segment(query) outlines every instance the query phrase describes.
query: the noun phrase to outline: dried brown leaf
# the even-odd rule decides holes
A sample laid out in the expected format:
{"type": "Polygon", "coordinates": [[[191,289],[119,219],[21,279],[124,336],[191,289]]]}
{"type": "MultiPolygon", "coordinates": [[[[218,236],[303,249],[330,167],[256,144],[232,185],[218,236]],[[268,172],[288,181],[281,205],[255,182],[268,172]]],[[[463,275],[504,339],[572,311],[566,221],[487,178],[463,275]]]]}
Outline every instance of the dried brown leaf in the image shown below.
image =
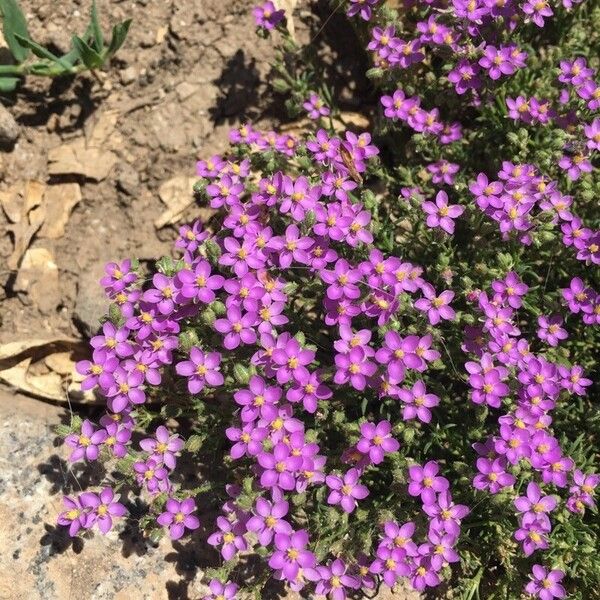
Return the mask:
{"type": "MultiPolygon", "coordinates": [[[[164,183],[159,189],[159,196],[163,203],[167,206],[167,210],[154,222],[155,227],[159,229],[169,224],[176,223],[182,216],[184,211],[194,202],[193,187],[198,178],[183,175],[179,175],[164,183]]],[[[210,208],[202,208],[199,215],[205,222],[218,211],[210,208]]]]}
{"type": "Polygon", "coordinates": [[[78,139],[70,143],[51,149],[48,153],[48,171],[50,175],[80,175],[95,181],[101,181],[107,177],[117,162],[117,156],[111,151],[93,147],[86,147],[84,139],[78,139]]]}
{"type": "Polygon", "coordinates": [[[49,186],[44,196],[44,201],[46,212],[46,218],[43,226],[40,231],[39,236],[43,238],[58,239],[64,235],[65,228],[68,222],[71,212],[76,205],[81,201],[82,197],[80,186],[76,183],[68,183],[49,186]]]}
{"type": "Polygon", "coordinates": [[[23,203],[23,199],[21,194],[23,189],[23,182],[18,182],[6,190],[0,191],[0,204],[8,219],[12,223],[17,223],[21,220],[23,203]]]}
{"type": "Polygon", "coordinates": [[[73,347],[81,343],[80,341],[74,338],[62,337],[55,337],[51,338],[34,338],[16,341],[0,345],[0,361],[15,358],[22,354],[40,350],[46,348],[51,348],[58,345],[73,347]]]}
{"type": "Polygon", "coordinates": [[[104,111],[99,115],[92,128],[86,132],[86,146],[89,148],[100,148],[107,142],[114,131],[115,127],[120,115],[120,111],[116,109],[109,109],[104,111]]]}
{"type": "Polygon", "coordinates": [[[48,313],[56,309],[61,300],[61,291],[59,285],[59,277],[58,268],[50,251],[45,248],[30,248],[25,252],[15,282],[13,290],[26,293],[37,306],[42,313],[48,313]]]}
{"type": "Polygon", "coordinates": [[[295,40],[295,25],[293,15],[294,10],[297,6],[298,0],[273,0],[277,8],[285,10],[285,14],[287,21],[287,28],[289,32],[292,39],[295,40]]]}
{"type": "Polygon", "coordinates": [[[39,375],[33,375],[29,374],[29,370],[32,358],[27,358],[13,367],[0,371],[0,379],[20,391],[48,399],[59,401],[66,401],[65,387],[63,385],[63,379],[59,374],[52,372],[39,375]]]}

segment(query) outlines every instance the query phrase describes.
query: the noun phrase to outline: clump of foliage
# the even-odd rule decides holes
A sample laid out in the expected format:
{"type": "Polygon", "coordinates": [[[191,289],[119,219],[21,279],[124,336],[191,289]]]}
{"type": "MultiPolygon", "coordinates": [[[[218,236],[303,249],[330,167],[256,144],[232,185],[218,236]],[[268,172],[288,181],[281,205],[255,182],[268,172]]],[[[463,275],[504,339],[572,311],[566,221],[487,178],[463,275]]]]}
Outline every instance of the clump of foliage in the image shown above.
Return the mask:
{"type": "MultiPolygon", "coordinates": [[[[108,264],[102,284],[113,303],[101,333],[92,339],[93,358],[78,365],[84,387],[106,395],[108,411],[98,424],[73,422],[66,439],[75,460],[116,459],[120,477],[109,485],[137,484],[149,507],[141,526],[154,538],[165,527],[174,539],[199,526],[195,501],[223,510],[207,543],[220,550],[223,566],[212,571],[209,598],[234,598],[240,583],[259,598],[269,576],[286,582],[291,588],[342,599],[406,581],[418,590],[437,587],[454,598],[593,598],[600,584],[599,527],[595,496],[600,420],[598,397],[600,218],[597,170],[600,139],[597,4],[467,0],[412,2],[396,11],[375,0],[353,0],[347,10],[359,47],[368,53],[378,105],[365,108],[373,124],[368,132],[339,129],[346,117],[307,49],[297,47],[286,32],[284,14],[269,1],[254,10],[259,31],[281,44],[275,83],[293,113],[306,112],[310,124],[302,135],[258,131],[249,123],[231,133],[232,153],[198,162],[198,201],[220,211],[207,227],[199,221],[182,227],[176,243],[180,258],[162,258],[149,278],[132,261],[108,264]],[[183,451],[192,461],[210,457],[209,476],[188,490],[176,484],[176,457],[183,451]],[[250,552],[264,557],[268,569],[241,576],[240,567],[250,552]],[[133,428],[146,429],[156,421],[160,427],[137,448],[129,443],[133,428]],[[192,427],[187,436],[163,426],[167,420],[192,427]]],[[[96,526],[108,530],[107,515],[126,511],[108,486],[105,500],[92,492],[69,498],[59,519],[73,534],[96,526]]]]}
{"type": "Polygon", "coordinates": [[[131,24],[131,19],[113,26],[111,40],[106,43],[100,24],[95,0],[92,4],[90,23],[82,36],[72,35],[72,47],[69,52],[59,57],[49,49],[34,41],[29,34],[26,20],[17,0],[0,0],[0,14],[2,18],[3,34],[15,64],[7,65],[0,65],[0,92],[13,92],[23,76],[30,75],[57,77],[77,74],[87,70],[94,70],[103,67],[115,54],[123,44],[126,38],[131,24]]]}

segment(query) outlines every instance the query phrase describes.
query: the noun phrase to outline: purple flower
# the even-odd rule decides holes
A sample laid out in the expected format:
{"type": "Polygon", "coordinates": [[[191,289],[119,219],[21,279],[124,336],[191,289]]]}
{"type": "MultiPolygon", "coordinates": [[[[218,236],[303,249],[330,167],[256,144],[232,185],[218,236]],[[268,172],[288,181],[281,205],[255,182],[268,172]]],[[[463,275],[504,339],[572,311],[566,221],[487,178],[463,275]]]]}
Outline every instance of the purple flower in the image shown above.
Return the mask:
{"type": "Polygon", "coordinates": [[[441,581],[439,575],[437,574],[432,562],[432,558],[425,556],[415,558],[415,562],[411,576],[411,584],[414,589],[418,591],[423,591],[427,587],[436,587],[441,581]]]}
{"type": "Polygon", "coordinates": [[[378,546],[375,559],[369,568],[371,572],[377,574],[382,574],[383,581],[392,589],[399,578],[408,576],[411,572],[411,568],[407,560],[407,554],[404,549],[395,547],[391,549],[387,544],[383,543],[378,546]]]}
{"type": "Polygon", "coordinates": [[[229,306],[226,318],[218,319],[214,322],[214,328],[221,333],[225,335],[223,343],[224,347],[228,350],[232,350],[238,347],[241,343],[248,344],[252,344],[256,341],[257,337],[256,333],[253,328],[257,320],[257,314],[254,312],[248,312],[242,315],[240,308],[236,306],[229,306]]]}
{"type": "Polygon", "coordinates": [[[428,537],[430,543],[424,544],[419,548],[420,552],[430,556],[433,569],[437,571],[441,570],[445,564],[457,562],[460,560],[459,554],[453,548],[456,542],[456,536],[436,529],[431,526],[428,537]]]}
{"type": "Polygon", "coordinates": [[[199,247],[209,236],[209,232],[205,230],[202,221],[196,220],[190,225],[184,225],[179,228],[179,235],[174,246],[190,253],[193,255],[199,247]]]}
{"type": "Polygon", "coordinates": [[[278,339],[277,347],[273,350],[272,357],[278,383],[282,385],[292,380],[301,381],[306,377],[307,373],[306,366],[310,364],[315,358],[315,351],[302,348],[297,339],[288,335],[286,336],[282,335],[278,339]]]}
{"type": "Polygon", "coordinates": [[[495,439],[495,451],[504,456],[512,465],[517,465],[522,458],[527,458],[531,455],[530,434],[527,430],[521,429],[507,424],[500,426],[500,436],[495,439]]]}
{"type": "Polygon", "coordinates": [[[352,468],[347,471],[343,477],[332,475],[326,476],[326,482],[331,491],[327,499],[328,504],[334,505],[339,504],[346,513],[351,513],[357,506],[357,500],[364,499],[369,493],[367,487],[358,483],[360,472],[357,468],[352,468]]]}
{"type": "Polygon", "coordinates": [[[291,536],[293,530],[290,524],[282,518],[288,513],[289,506],[287,502],[282,500],[271,502],[261,497],[257,498],[254,510],[255,515],[248,520],[246,526],[248,530],[256,533],[258,537],[259,543],[263,546],[268,546],[276,533],[283,533],[291,536]]]}
{"type": "Polygon", "coordinates": [[[424,382],[421,380],[417,380],[411,389],[401,388],[397,395],[405,405],[403,409],[403,420],[409,420],[417,417],[421,422],[429,423],[432,417],[430,408],[438,405],[440,401],[439,397],[433,394],[427,394],[424,382]]]}
{"type": "Polygon", "coordinates": [[[139,485],[145,485],[147,490],[152,494],[157,494],[160,492],[167,492],[170,488],[170,483],[168,479],[168,472],[160,463],[150,457],[145,461],[141,461],[134,463],[133,467],[139,485]]]}
{"type": "Polygon", "coordinates": [[[283,533],[279,533],[275,534],[275,551],[271,556],[268,562],[269,566],[273,569],[281,572],[284,578],[292,582],[297,576],[300,570],[314,567],[316,562],[315,557],[312,552],[306,550],[309,540],[308,533],[304,530],[300,530],[290,535],[283,533]]]}
{"type": "Polygon", "coordinates": [[[564,298],[569,306],[569,310],[574,313],[578,313],[581,309],[584,312],[590,312],[595,293],[591,288],[587,287],[580,277],[572,277],[569,287],[561,290],[563,298],[564,298]]]}
{"type": "Polygon", "coordinates": [[[235,274],[238,278],[242,277],[248,273],[250,269],[258,269],[263,268],[266,259],[264,253],[260,251],[256,245],[248,237],[243,239],[241,243],[236,238],[230,237],[226,237],[223,241],[224,251],[219,258],[219,264],[232,267],[235,274]]]}
{"type": "Polygon", "coordinates": [[[479,490],[488,490],[492,494],[498,493],[502,488],[514,485],[516,478],[512,475],[506,472],[506,460],[501,458],[497,458],[493,460],[482,457],[477,459],[477,468],[479,472],[473,479],[473,486],[479,490]]]}
{"type": "Polygon", "coordinates": [[[293,382],[286,394],[286,399],[290,402],[294,403],[302,401],[304,408],[310,413],[315,413],[317,409],[319,401],[328,399],[334,394],[327,386],[322,383],[320,373],[317,371],[310,374],[308,371],[297,380],[293,382]]]}
{"type": "Polygon", "coordinates": [[[123,517],[127,512],[125,506],[118,501],[118,495],[115,499],[114,491],[110,487],[106,487],[98,494],[90,492],[85,492],[80,495],[81,506],[89,512],[89,519],[86,526],[91,528],[92,524],[97,524],[102,534],[106,534],[112,528],[113,524],[112,517],[123,517]]]}
{"type": "Polygon", "coordinates": [[[455,229],[454,219],[461,215],[464,211],[463,207],[459,205],[448,205],[448,196],[443,190],[438,192],[435,199],[435,203],[428,201],[421,203],[422,210],[428,214],[426,222],[428,226],[432,228],[436,227],[440,227],[449,234],[453,234],[455,229]]]}
{"type": "Polygon", "coordinates": [[[73,448],[69,458],[70,462],[75,462],[83,458],[90,461],[96,460],[99,454],[100,446],[106,439],[108,434],[104,429],[95,430],[94,425],[87,419],[82,422],[80,433],[67,435],[65,439],[65,444],[73,448]]]}
{"type": "Polygon", "coordinates": [[[153,277],[152,282],[154,287],[147,290],[143,295],[143,300],[152,304],[156,304],[158,310],[161,315],[170,315],[175,310],[176,306],[174,299],[175,290],[175,286],[173,278],[168,277],[161,273],[156,273],[153,277]]]}
{"type": "Polygon", "coordinates": [[[155,438],[146,438],[140,441],[141,448],[150,454],[150,458],[162,463],[171,470],[175,468],[176,462],[176,455],[184,448],[184,441],[176,434],[170,436],[167,428],[161,425],[156,429],[155,438]]]}
{"type": "Polygon", "coordinates": [[[409,336],[402,338],[396,331],[389,331],[385,333],[383,347],[376,352],[375,357],[380,364],[386,364],[388,373],[391,379],[396,382],[403,381],[405,374],[405,368],[420,370],[424,363],[423,359],[416,353],[419,340],[418,336],[409,336]]]}
{"type": "Polygon", "coordinates": [[[391,434],[392,427],[390,422],[384,420],[376,424],[369,422],[363,423],[360,427],[361,437],[356,446],[359,452],[369,456],[371,463],[376,465],[382,462],[386,453],[396,452],[399,448],[400,444],[391,434]]]}
{"type": "Polygon", "coordinates": [[[530,556],[535,550],[542,549],[547,549],[549,546],[547,535],[548,530],[546,521],[538,518],[533,513],[528,513],[522,517],[520,526],[516,531],[514,535],[516,540],[522,542],[522,548],[526,557],[530,556]]]}
{"type": "Polygon", "coordinates": [[[238,587],[235,583],[228,582],[224,583],[216,579],[212,579],[209,584],[210,594],[202,598],[202,600],[235,600],[238,587]]]}
{"type": "Polygon", "coordinates": [[[111,356],[105,349],[94,349],[92,357],[93,361],[85,360],[76,362],[76,369],[78,373],[85,376],[80,388],[84,391],[91,389],[98,385],[105,391],[109,389],[114,383],[113,373],[119,365],[119,359],[115,356],[111,356]]]}
{"type": "Polygon", "coordinates": [[[430,505],[435,503],[436,499],[436,494],[446,491],[449,487],[449,483],[447,479],[438,475],[439,467],[435,461],[429,461],[423,466],[416,464],[409,467],[409,475],[410,479],[408,489],[410,496],[420,496],[424,505],[430,505]]]}
{"type": "Polygon", "coordinates": [[[125,327],[116,328],[112,322],[108,321],[103,324],[102,331],[104,335],[98,335],[91,338],[90,343],[94,349],[104,350],[109,355],[115,355],[120,358],[124,358],[130,356],[134,353],[134,349],[128,341],[129,333],[129,329],[125,327]]]}
{"type": "Polygon", "coordinates": [[[206,160],[198,161],[196,165],[197,175],[200,177],[208,179],[215,179],[225,167],[226,163],[220,155],[213,155],[212,157],[206,160]]]}
{"type": "MultiPolygon", "coordinates": [[[[310,140],[306,142],[306,147],[314,156],[315,160],[322,162],[329,160],[335,159],[339,151],[340,140],[337,138],[330,138],[326,131],[323,129],[319,129],[316,133],[315,140],[310,140]]],[[[303,182],[306,181],[304,177],[303,182]]]]}
{"type": "Polygon", "coordinates": [[[105,271],[106,275],[100,281],[100,283],[111,296],[123,291],[124,290],[137,280],[138,276],[132,269],[132,265],[131,260],[126,259],[120,265],[112,262],[105,265],[105,271]]]}
{"type": "Polygon", "coordinates": [[[262,443],[268,435],[268,430],[263,427],[256,427],[254,423],[248,423],[241,429],[233,427],[227,428],[225,432],[227,438],[234,443],[231,449],[230,454],[233,459],[238,459],[246,455],[255,456],[263,449],[262,443]]]}
{"type": "Polygon", "coordinates": [[[368,355],[362,346],[353,347],[347,354],[336,354],[335,358],[336,372],[334,376],[334,382],[338,384],[342,384],[349,381],[352,387],[360,391],[364,390],[367,384],[367,378],[371,377],[375,372],[377,368],[375,364],[368,360],[368,355]]]}
{"type": "Polygon", "coordinates": [[[252,12],[255,19],[256,26],[261,27],[267,30],[271,30],[277,26],[283,19],[285,14],[285,10],[277,10],[274,4],[271,0],[268,0],[260,5],[255,7],[252,12]]]}
{"type": "Polygon", "coordinates": [[[352,301],[360,297],[360,291],[357,284],[361,278],[360,270],[351,268],[350,264],[344,259],[339,259],[335,264],[333,271],[327,270],[321,271],[320,275],[322,280],[328,284],[326,294],[328,299],[335,300],[346,298],[352,301]]]}
{"type": "Polygon", "coordinates": [[[109,389],[106,394],[109,398],[108,403],[109,409],[114,412],[121,412],[126,409],[129,404],[140,404],[144,403],[146,398],[145,393],[140,387],[144,381],[144,375],[138,370],[128,372],[119,366],[113,373],[113,384],[109,389]]]}
{"type": "Polygon", "coordinates": [[[427,169],[432,175],[432,183],[436,184],[443,183],[450,185],[454,185],[455,175],[460,169],[459,164],[451,163],[445,160],[441,160],[437,162],[427,165],[427,169]]]}
{"type": "Polygon", "coordinates": [[[318,95],[314,93],[310,93],[309,97],[303,104],[303,108],[307,111],[309,118],[316,120],[317,119],[322,116],[327,116],[330,114],[330,110],[328,106],[323,103],[322,99],[318,95]]]}
{"type": "MultiPolygon", "coordinates": [[[[460,531],[460,526],[461,520],[470,512],[467,506],[453,503],[450,493],[446,489],[440,492],[436,501],[430,502],[424,502],[423,510],[431,519],[431,527],[441,532],[445,532],[458,537],[460,531]]],[[[424,498],[423,491],[420,498],[424,498]]],[[[448,483],[444,478],[438,478],[443,480],[448,483]]],[[[432,487],[435,488],[435,482],[432,487]]]]}
{"type": "Polygon", "coordinates": [[[557,505],[556,497],[552,496],[543,496],[540,487],[534,482],[530,482],[527,487],[527,491],[526,496],[521,496],[514,500],[514,504],[517,510],[525,515],[529,515],[546,524],[547,528],[550,529],[550,522],[546,514],[555,509],[557,505]]]}
{"type": "Polygon", "coordinates": [[[173,498],[168,498],[165,505],[166,511],[160,514],[157,518],[157,522],[164,527],[169,527],[169,532],[171,539],[176,540],[182,537],[186,528],[192,530],[198,528],[200,524],[198,518],[192,514],[196,509],[196,504],[193,498],[189,498],[179,501],[173,498]]]}
{"type": "Polygon", "coordinates": [[[511,49],[508,47],[497,48],[493,46],[489,45],[485,48],[483,57],[479,61],[479,65],[487,69],[489,75],[492,80],[496,80],[505,75],[511,75],[517,70],[511,56],[511,49]]]}
{"type": "Polygon", "coordinates": [[[328,595],[333,600],[345,600],[348,596],[345,588],[356,589],[360,589],[360,581],[358,577],[348,574],[346,564],[340,559],[334,559],[328,567],[320,565],[315,568],[307,568],[304,573],[307,579],[317,583],[315,593],[319,595],[328,595]]]}
{"type": "Polygon", "coordinates": [[[59,514],[56,522],[60,525],[69,527],[69,536],[74,537],[80,529],[88,527],[88,523],[90,518],[89,514],[81,504],[79,498],[73,498],[66,496],[63,499],[63,504],[66,510],[59,514]]]}
{"type": "Polygon", "coordinates": [[[294,261],[305,265],[310,263],[308,251],[314,243],[313,239],[309,237],[302,237],[299,229],[297,225],[293,224],[286,227],[285,236],[272,239],[271,246],[277,252],[280,268],[288,268],[294,261]]]}
{"type": "Polygon", "coordinates": [[[283,199],[280,208],[281,213],[289,213],[293,219],[299,222],[303,220],[307,212],[313,209],[316,203],[321,196],[321,186],[315,186],[311,187],[307,177],[301,176],[295,181],[290,178],[285,178],[283,184],[283,199]]]}
{"type": "Polygon", "coordinates": [[[358,14],[363,20],[368,21],[370,20],[372,13],[372,6],[376,5],[380,0],[350,0],[350,6],[346,14],[350,17],[354,16],[358,14]]]}
{"type": "Polygon", "coordinates": [[[560,364],[558,368],[561,378],[561,386],[566,389],[571,393],[575,393],[577,395],[585,395],[586,391],[586,387],[590,386],[593,382],[584,376],[583,368],[577,365],[572,366],[570,369],[560,364]]]}
{"type": "Polygon", "coordinates": [[[582,173],[590,173],[594,170],[592,164],[588,157],[582,153],[578,153],[573,155],[567,154],[563,155],[559,161],[558,166],[567,172],[567,176],[573,181],[577,180],[582,173]]]}
{"type": "Polygon", "coordinates": [[[117,422],[109,422],[105,427],[106,436],[103,443],[105,447],[107,447],[114,457],[119,458],[125,457],[127,453],[127,445],[132,435],[130,427],[123,426],[117,422]]]}
{"type": "Polygon", "coordinates": [[[260,482],[263,487],[268,488],[278,487],[288,491],[294,489],[296,483],[295,474],[303,466],[303,460],[302,456],[295,455],[287,444],[279,442],[275,445],[271,454],[264,451],[258,454],[257,459],[259,464],[263,470],[260,478],[260,482]]]}
{"type": "Polygon", "coordinates": [[[236,403],[242,407],[241,418],[244,423],[255,421],[260,415],[264,418],[273,418],[277,413],[276,407],[282,395],[282,390],[279,386],[268,387],[262,377],[258,376],[252,376],[249,381],[249,389],[243,389],[235,392],[234,397],[236,403]]]}
{"type": "Polygon", "coordinates": [[[233,558],[238,551],[245,551],[248,547],[243,535],[245,531],[245,525],[239,521],[232,522],[223,516],[219,516],[216,521],[218,530],[208,537],[207,542],[209,545],[216,546],[222,544],[221,551],[222,557],[226,560],[233,558]]]}
{"type": "Polygon", "coordinates": [[[470,362],[466,364],[467,368],[470,372],[469,379],[469,383],[473,390],[471,398],[474,403],[479,404],[486,403],[491,407],[500,408],[502,398],[506,397],[510,392],[509,386],[502,382],[502,371],[497,368],[482,369],[478,372],[474,372],[469,369],[470,362]]]}
{"type": "Polygon", "coordinates": [[[193,270],[185,269],[178,272],[175,279],[175,283],[184,299],[196,299],[202,303],[209,304],[215,300],[215,295],[214,291],[222,288],[225,280],[221,275],[212,275],[210,263],[205,260],[199,260],[195,265],[193,270]]]}
{"type": "Polygon", "coordinates": [[[444,291],[438,297],[433,286],[426,284],[421,287],[424,297],[416,301],[414,305],[416,309],[427,313],[428,318],[431,325],[436,325],[442,320],[453,320],[456,314],[454,310],[448,305],[454,297],[454,292],[449,290],[444,291]]]}
{"type": "Polygon", "coordinates": [[[561,327],[563,323],[563,318],[559,315],[553,315],[549,316],[541,315],[538,319],[538,323],[540,327],[537,332],[538,337],[546,342],[551,346],[556,347],[560,341],[566,339],[568,335],[565,329],[561,327]]]}
{"type": "Polygon", "coordinates": [[[539,27],[544,27],[544,17],[548,17],[554,14],[547,1],[545,0],[528,0],[523,4],[521,5],[521,9],[525,14],[529,16],[531,21],[539,27]]]}
{"type": "Polygon", "coordinates": [[[384,524],[384,534],[380,543],[386,545],[391,549],[397,548],[405,551],[407,555],[413,557],[418,555],[418,550],[416,545],[412,540],[415,530],[415,524],[412,522],[403,523],[400,527],[395,521],[386,521],[384,524]]]}
{"type": "Polygon", "coordinates": [[[515,309],[522,307],[522,299],[527,293],[529,288],[519,277],[516,273],[511,271],[506,276],[504,280],[497,280],[492,282],[492,289],[495,291],[494,300],[506,304],[515,309]]]}
{"type": "Polygon", "coordinates": [[[223,375],[220,372],[221,353],[213,352],[205,353],[197,347],[192,347],[190,351],[190,360],[176,363],[176,373],[188,378],[188,391],[192,394],[197,394],[207,385],[214,387],[222,385],[224,381],[223,375]]]}
{"type": "Polygon", "coordinates": [[[462,95],[469,89],[476,89],[480,87],[481,82],[478,76],[479,66],[471,63],[465,59],[461,59],[457,64],[454,69],[449,72],[447,77],[450,82],[454,84],[455,88],[457,94],[462,95]]]}
{"type": "Polygon", "coordinates": [[[534,595],[541,600],[551,600],[554,598],[566,598],[566,590],[560,583],[566,573],[558,569],[549,571],[539,564],[535,564],[532,568],[532,573],[530,576],[531,581],[525,585],[525,591],[529,594],[534,595]]]}
{"type": "Polygon", "coordinates": [[[600,150],[600,118],[596,118],[589,124],[584,125],[584,131],[585,135],[588,139],[587,144],[587,148],[591,150],[600,150]]]}

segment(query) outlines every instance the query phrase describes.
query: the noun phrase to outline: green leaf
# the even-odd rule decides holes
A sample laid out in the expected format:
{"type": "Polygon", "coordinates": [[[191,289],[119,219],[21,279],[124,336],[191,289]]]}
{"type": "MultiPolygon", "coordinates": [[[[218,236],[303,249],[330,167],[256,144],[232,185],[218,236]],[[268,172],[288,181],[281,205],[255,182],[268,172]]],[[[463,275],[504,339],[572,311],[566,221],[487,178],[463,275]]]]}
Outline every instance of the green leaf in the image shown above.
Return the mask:
{"type": "MultiPolygon", "coordinates": [[[[67,64],[71,67],[73,67],[79,58],[79,53],[76,48],[72,48],[69,52],[60,57],[61,63],[67,64]]],[[[91,22],[86,29],[85,33],[81,37],[86,43],[90,40],[93,34],[93,27],[91,22]]]]}
{"type": "MultiPolygon", "coordinates": [[[[93,38],[95,50],[99,53],[103,51],[104,45],[104,40],[101,28],[99,22],[97,9],[96,0],[93,0],[91,14],[91,25],[93,33],[93,38]]],[[[84,38],[86,42],[88,40],[84,38]]]]}
{"type": "Polygon", "coordinates": [[[107,51],[107,56],[113,56],[121,47],[125,41],[128,34],[129,29],[133,20],[129,19],[113,27],[112,34],[112,38],[107,51]]]}
{"type": "Polygon", "coordinates": [[[18,36],[29,38],[26,20],[17,0],[0,0],[0,9],[3,19],[3,33],[10,50],[17,62],[21,63],[26,59],[29,53],[28,48],[23,46],[19,41],[18,36]]]}
{"type": "Polygon", "coordinates": [[[0,77],[0,93],[7,93],[11,92],[15,90],[20,80],[19,78],[15,77],[7,76],[9,77],[0,77]]]}
{"type": "Polygon", "coordinates": [[[56,56],[52,52],[28,38],[26,38],[18,34],[14,34],[16,38],[21,45],[31,50],[35,56],[55,62],[60,65],[68,71],[72,68],[68,63],[64,63],[61,58],[56,56]]]}
{"type": "Polygon", "coordinates": [[[83,39],[78,36],[72,36],[72,42],[73,46],[77,51],[81,60],[86,67],[90,69],[95,69],[101,67],[104,61],[101,55],[84,41],[83,39]]]}

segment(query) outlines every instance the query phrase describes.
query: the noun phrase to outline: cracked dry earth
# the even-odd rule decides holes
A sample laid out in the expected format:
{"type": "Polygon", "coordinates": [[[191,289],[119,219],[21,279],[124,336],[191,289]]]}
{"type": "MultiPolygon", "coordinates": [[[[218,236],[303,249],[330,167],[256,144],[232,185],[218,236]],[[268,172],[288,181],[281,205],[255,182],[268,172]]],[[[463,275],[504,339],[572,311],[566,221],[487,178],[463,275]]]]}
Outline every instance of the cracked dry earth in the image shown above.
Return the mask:
{"type": "MultiPolygon", "coordinates": [[[[21,128],[20,138],[10,151],[0,151],[0,194],[9,199],[33,182],[51,198],[62,200],[65,189],[72,192],[72,210],[58,214],[50,207],[44,224],[27,247],[48,257],[53,269],[21,281],[18,268],[0,269],[0,344],[37,338],[83,339],[95,330],[107,306],[97,282],[107,261],[132,256],[150,260],[170,251],[178,224],[163,224],[166,207],[161,195],[165,182],[185,182],[194,175],[195,160],[226,150],[228,130],[249,117],[265,130],[279,120],[272,111],[265,80],[274,54],[270,43],[253,35],[252,0],[97,0],[104,29],[116,21],[131,17],[134,22],[127,42],[107,72],[66,81],[47,82],[30,78],[18,94],[2,100],[21,128]],[[54,159],[63,146],[87,148],[99,146],[102,153],[91,171],[84,165],[83,173],[61,173],[54,159]]],[[[163,538],[156,548],[141,538],[135,527],[135,506],[130,506],[134,518],[108,535],[73,541],[54,525],[64,495],[96,482],[94,472],[70,470],[64,448],[56,443],[52,428],[70,417],[67,406],[40,401],[0,386],[0,563],[0,600],[180,600],[200,598],[206,590],[201,565],[217,564],[217,556],[205,542],[215,515],[201,515],[201,530],[178,544],[163,538]]],[[[86,28],[89,0],[22,0],[32,37],[59,52],[68,49],[71,34],[86,28]]],[[[0,263],[8,262],[14,252],[14,221],[7,212],[8,200],[0,212],[0,263]]],[[[299,35],[306,35],[313,5],[301,0],[295,13],[299,35]]],[[[379,599],[413,600],[417,595],[401,591],[380,593],[379,599]]],[[[299,598],[273,589],[265,593],[265,598],[299,598]]],[[[183,211],[182,221],[194,214],[183,211]]]]}

